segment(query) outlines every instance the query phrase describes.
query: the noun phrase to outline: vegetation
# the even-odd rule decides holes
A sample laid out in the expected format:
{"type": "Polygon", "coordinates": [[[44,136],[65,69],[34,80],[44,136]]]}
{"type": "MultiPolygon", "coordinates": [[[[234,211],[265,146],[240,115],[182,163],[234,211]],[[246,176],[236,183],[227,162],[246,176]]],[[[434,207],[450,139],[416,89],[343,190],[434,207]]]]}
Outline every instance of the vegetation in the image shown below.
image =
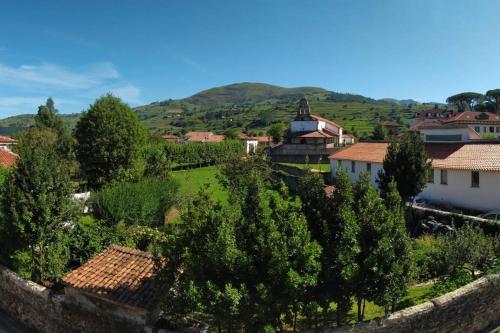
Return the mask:
{"type": "Polygon", "coordinates": [[[473,92],[464,92],[448,97],[446,102],[456,107],[460,111],[474,111],[476,105],[481,101],[484,96],[482,94],[473,92]]]}
{"type": "Polygon", "coordinates": [[[268,179],[262,177],[260,171],[261,163],[255,159],[239,162],[237,169],[224,169],[225,183],[232,195],[231,207],[225,208],[203,193],[196,197],[182,218],[184,222],[174,249],[167,250],[172,260],[169,275],[179,282],[179,290],[165,297],[171,302],[171,310],[175,313],[203,312],[210,315],[213,325],[220,330],[233,331],[243,326],[247,332],[264,332],[270,328],[283,327],[282,317],[291,310],[297,318],[298,303],[307,287],[313,284],[319,268],[318,257],[321,250],[317,243],[311,241],[306,222],[296,201],[288,199],[286,193],[270,192],[268,179]],[[246,177],[242,177],[241,170],[248,170],[246,177]],[[176,274],[182,266],[183,274],[176,274]],[[200,242],[201,237],[206,241],[200,242]]]}
{"type": "Polygon", "coordinates": [[[109,225],[115,225],[122,220],[127,226],[134,225],[140,225],[154,227],[158,227],[163,225],[165,220],[165,213],[174,205],[177,195],[178,183],[170,180],[156,178],[152,178],[134,182],[122,182],[114,183],[93,194],[91,201],[91,205],[94,217],[104,221],[109,225]]]}
{"type": "Polygon", "coordinates": [[[374,128],[372,135],[372,139],[375,140],[384,140],[387,138],[388,134],[388,132],[382,122],[379,122],[374,128]]]}
{"type": "Polygon", "coordinates": [[[65,231],[65,222],[69,219],[71,214],[69,176],[68,163],[60,157],[57,134],[52,131],[33,128],[21,136],[16,150],[20,157],[16,167],[7,176],[3,189],[2,202],[3,220],[2,254],[8,262],[21,252],[29,251],[29,256],[26,261],[32,280],[38,282],[56,281],[61,277],[65,270],[68,253],[65,231]]]}
{"type": "Polygon", "coordinates": [[[90,187],[96,189],[113,180],[120,179],[132,167],[140,146],[145,141],[145,133],[137,117],[129,107],[118,98],[109,94],[98,99],[82,116],[76,126],[75,135],[77,142],[76,153],[82,172],[90,187]]]}
{"type": "Polygon", "coordinates": [[[394,141],[389,145],[386,157],[383,162],[383,169],[379,171],[377,182],[378,182],[382,193],[388,193],[390,182],[395,181],[400,195],[404,202],[421,192],[427,183],[428,177],[431,171],[431,164],[426,153],[424,144],[419,135],[416,133],[409,132],[399,141],[394,141]]]}
{"type": "Polygon", "coordinates": [[[284,124],[273,124],[268,130],[267,134],[271,136],[274,143],[278,143],[283,141],[284,134],[287,128],[286,127],[284,124]]]}

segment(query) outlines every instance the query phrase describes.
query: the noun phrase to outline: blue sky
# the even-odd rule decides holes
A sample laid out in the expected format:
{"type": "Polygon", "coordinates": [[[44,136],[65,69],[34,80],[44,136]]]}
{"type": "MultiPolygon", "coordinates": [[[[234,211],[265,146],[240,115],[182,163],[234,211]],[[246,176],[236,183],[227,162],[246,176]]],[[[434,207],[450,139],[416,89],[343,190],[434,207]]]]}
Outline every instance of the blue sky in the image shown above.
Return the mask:
{"type": "Polygon", "coordinates": [[[211,87],[238,82],[264,82],[288,87],[301,86],[319,86],[333,91],[357,93],[376,98],[411,98],[422,101],[444,101],[448,95],[463,91],[483,91],[500,87],[500,1],[494,0],[407,0],[300,1],[290,0],[216,1],[195,0],[135,1],[2,1],[0,15],[0,117],[32,112],[51,95],[62,113],[83,111],[98,97],[108,92],[114,93],[133,106],[170,98],[181,98],[211,87]]]}

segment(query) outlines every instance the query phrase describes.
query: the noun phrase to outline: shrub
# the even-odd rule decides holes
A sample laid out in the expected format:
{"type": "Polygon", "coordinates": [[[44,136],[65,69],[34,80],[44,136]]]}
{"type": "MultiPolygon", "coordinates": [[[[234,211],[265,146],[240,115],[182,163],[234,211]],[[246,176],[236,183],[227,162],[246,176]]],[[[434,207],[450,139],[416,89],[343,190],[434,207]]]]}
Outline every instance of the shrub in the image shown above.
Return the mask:
{"type": "Polygon", "coordinates": [[[437,277],[443,274],[443,269],[438,261],[442,240],[442,238],[428,235],[418,238],[413,241],[413,249],[414,275],[414,279],[419,282],[426,281],[437,277]]]}
{"type": "Polygon", "coordinates": [[[127,225],[161,226],[164,222],[164,216],[168,209],[172,207],[175,202],[179,184],[173,180],[158,179],[150,178],[135,183],[129,182],[122,182],[113,184],[94,194],[91,199],[91,206],[95,217],[106,221],[108,225],[114,225],[123,220],[127,225]]]}
{"type": "Polygon", "coordinates": [[[69,265],[73,267],[81,265],[94,256],[99,253],[110,244],[110,238],[111,236],[110,229],[101,222],[89,216],[83,216],[74,224],[70,232],[70,241],[69,246],[71,255],[69,265]]]}

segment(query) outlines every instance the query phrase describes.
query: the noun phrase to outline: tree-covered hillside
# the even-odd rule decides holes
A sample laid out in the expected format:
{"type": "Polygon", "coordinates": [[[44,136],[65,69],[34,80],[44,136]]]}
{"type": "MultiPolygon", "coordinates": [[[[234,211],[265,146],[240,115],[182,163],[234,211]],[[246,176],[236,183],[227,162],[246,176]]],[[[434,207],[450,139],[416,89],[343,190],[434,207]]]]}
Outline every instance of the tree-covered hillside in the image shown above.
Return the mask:
{"type": "MultiPolygon", "coordinates": [[[[259,83],[238,83],[206,90],[184,99],[159,101],[133,109],[143,123],[153,132],[164,133],[170,132],[181,133],[192,130],[209,130],[221,132],[229,128],[236,128],[252,133],[263,133],[271,124],[280,122],[288,123],[295,113],[298,100],[304,96],[308,98],[313,113],[337,122],[347,130],[356,130],[359,134],[370,132],[377,121],[390,120],[406,125],[412,114],[418,110],[433,107],[433,104],[411,103],[389,99],[377,100],[359,95],[331,92],[321,88],[310,87],[288,88],[259,83]]],[[[20,115],[0,120],[0,134],[13,134],[25,129],[33,124],[33,115],[20,115]]],[[[79,116],[78,114],[62,115],[68,126],[73,127],[79,116]]]]}

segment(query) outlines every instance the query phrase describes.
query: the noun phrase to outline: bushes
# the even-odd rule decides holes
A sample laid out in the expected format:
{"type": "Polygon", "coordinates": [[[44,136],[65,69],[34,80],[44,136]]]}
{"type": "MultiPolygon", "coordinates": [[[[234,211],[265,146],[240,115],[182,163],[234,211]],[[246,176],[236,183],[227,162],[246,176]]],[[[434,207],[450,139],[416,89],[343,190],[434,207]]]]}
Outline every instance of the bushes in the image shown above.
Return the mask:
{"type": "Polygon", "coordinates": [[[150,178],[135,183],[129,182],[122,182],[113,184],[94,194],[91,199],[91,206],[95,217],[106,221],[110,226],[122,221],[127,225],[161,226],[164,222],[164,214],[171,208],[175,201],[178,188],[178,183],[172,180],[158,179],[150,178]]]}
{"type": "MultiPolygon", "coordinates": [[[[192,165],[215,164],[228,160],[230,157],[244,154],[244,146],[242,142],[238,140],[227,140],[222,142],[214,143],[207,142],[202,144],[198,143],[191,143],[179,144],[171,143],[151,144],[144,147],[142,151],[145,160],[149,162],[154,161],[167,161],[173,165],[192,165]]],[[[150,169],[159,169],[152,166],[149,166],[150,169]]]]}
{"type": "Polygon", "coordinates": [[[414,279],[418,282],[424,282],[435,278],[441,275],[443,270],[440,266],[438,260],[440,253],[439,249],[440,249],[442,241],[442,237],[436,237],[427,235],[422,237],[415,239],[413,243],[413,249],[414,275],[414,279]]]}

